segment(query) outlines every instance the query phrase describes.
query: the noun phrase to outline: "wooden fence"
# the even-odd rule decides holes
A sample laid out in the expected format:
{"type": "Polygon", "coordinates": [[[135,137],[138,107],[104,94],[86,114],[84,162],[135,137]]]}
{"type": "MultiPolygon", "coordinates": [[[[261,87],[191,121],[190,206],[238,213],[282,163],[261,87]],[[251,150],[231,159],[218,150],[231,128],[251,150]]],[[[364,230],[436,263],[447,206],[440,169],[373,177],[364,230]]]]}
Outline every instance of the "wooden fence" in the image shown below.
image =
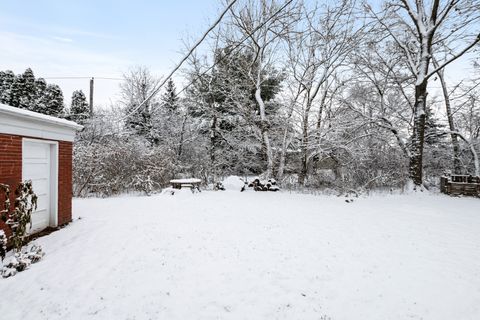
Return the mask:
{"type": "Polygon", "coordinates": [[[440,182],[440,188],[441,192],[446,194],[453,195],[460,195],[475,196],[480,197],[480,177],[477,177],[469,175],[452,175],[449,177],[441,177],[440,182]]]}

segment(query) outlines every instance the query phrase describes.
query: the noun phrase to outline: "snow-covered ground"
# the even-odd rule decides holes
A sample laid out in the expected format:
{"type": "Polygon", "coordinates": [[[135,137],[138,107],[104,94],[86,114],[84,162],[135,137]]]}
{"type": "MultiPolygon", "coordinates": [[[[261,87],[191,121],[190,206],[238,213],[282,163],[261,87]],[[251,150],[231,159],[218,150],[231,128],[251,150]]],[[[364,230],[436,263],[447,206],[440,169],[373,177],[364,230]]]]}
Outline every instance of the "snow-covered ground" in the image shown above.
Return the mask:
{"type": "Polygon", "coordinates": [[[26,271],[7,279],[0,279],[0,316],[1,320],[22,319],[312,319],[433,319],[480,319],[480,199],[452,198],[439,195],[370,196],[346,204],[343,198],[282,193],[226,191],[144,197],[124,197],[105,199],[80,199],[74,201],[75,222],[61,230],[38,240],[46,252],[44,259],[26,271]]]}

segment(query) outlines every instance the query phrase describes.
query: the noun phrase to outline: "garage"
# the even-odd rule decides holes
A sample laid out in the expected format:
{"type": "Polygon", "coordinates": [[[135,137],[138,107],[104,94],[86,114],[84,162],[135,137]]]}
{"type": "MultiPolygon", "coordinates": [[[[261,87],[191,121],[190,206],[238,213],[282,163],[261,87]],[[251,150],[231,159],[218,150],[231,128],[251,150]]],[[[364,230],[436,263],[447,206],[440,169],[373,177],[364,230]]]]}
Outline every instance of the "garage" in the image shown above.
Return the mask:
{"type": "Polygon", "coordinates": [[[22,180],[32,180],[33,189],[38,197],[37,209],[32,215],[32,232],[39,231],[51,226],[56,226],[56,204],[55,206],[56,182],[57,178],[54,173],[56,172],[55,153],[57,145],[48,141],[36,141],[25,139],[23,141],[22,180]]]}
{"type": "MultiPolygon", "coordinates": [[[[30,233],[35,233],[50,227],[58,227],[71,221],[72,179],[72,156],[73,144],[76,132],[83,127],[70,121],[0,104],[0,183],[7,184],[14,190],[21,181],[31,180],[34,192],[38,195],[38,207],[32,215],[32,220],[30,233]]],[[[6,227],[0,220],[0,228],[8,232],[6,227]]],[[[14,203],[12,191],[11,203],[14,203]]]]}

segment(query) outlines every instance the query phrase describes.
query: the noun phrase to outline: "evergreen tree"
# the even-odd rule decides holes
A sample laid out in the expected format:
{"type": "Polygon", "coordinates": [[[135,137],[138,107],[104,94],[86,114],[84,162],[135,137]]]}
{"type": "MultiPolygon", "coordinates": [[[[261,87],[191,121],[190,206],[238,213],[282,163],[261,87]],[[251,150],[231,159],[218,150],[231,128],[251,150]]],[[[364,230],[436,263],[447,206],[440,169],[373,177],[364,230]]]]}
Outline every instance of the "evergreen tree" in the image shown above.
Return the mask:
{"type": "MultiPolygon", "coordinates": [[[[214,58],[217,66],[209,73],[201,76],[193,72],[192,76],[195,80],[192,87],[187,91],[187,97],[196,103],[190,103],[189,110],[190,116],[201,123],[200,133],[210,140],[208,150],[212,175],[225,174],[258,174],[264,170],[261,163],[255,160],[263,158],[262,145],[257,133],[259,124],[258,117],[259,112],[255,97],[255,85],[250,78],[249,73],[253,58],[249,51],[233,52],[227,47],[216,51],[214,58]]],[[[266,113],[273,119],[278,112],[278,104],[273,103],[274,96],[279,92],[282,79],[275,70],[266,70],[262,75],[262,98],[266,103],[266,113]]]]}
{"type": "Polygon", "coordinates": [[[43,113],[47,115],[58,116],[62,114],[64,107],[63,94],[59,86],[54,84],[48,84],[46,89],[45,96],[45,109],[43,113]]]}
{"type": "Polygon", "coordinates": [[[162,105],[166,110],[170,112],[174,112],[177,111],[178,107],[178,98],[176,93],[176,89],[173,80],[170,78],[168,82],[167,81],[166,91],[163,95],[161,99],[162,103],[162,105]]]}
{"type": "Polygon", "coordinates": [[[156,99],[147,99],[155,89],[159,81],[153,77],[147,68],[139,66],[130,70],[127,74],[124,74],[125,81],[120,85],[122,97],[122,101],[125,106],[125,112],[127,116],[126,123],[126,127],[136,134],[144,137],[152,144],[158,144],[158,136],[152,122],[152,107],[157,104],[156,99]]]}
{"type": "Polygon", "coordinates": [[[39,78],[35,80],[34,88],[35,86],[35,92],[33,106],[31,110],[37,112],[41,113],[45,113],[46,107],[47,109],[46,102],[46,93],[47,85],[46,81],[42,78],[39,78]]]}
{"type": "Polygon", "coordinates": [[[34,109],[35,87],[35,77],[31,68],[27,68],[23,74],[19,76],[21,85],[20,90],[20,94],[18,103],[20,108],[26,109],[30,109],[30,110],[34,109]]]}
{"type": "Polygon", "coordinates": [[[144,136],[147,140],[151,141],[152,125],[151,113],[148,107],[144,105],[138,109],[138,104],[132,104],[126,109],[126,113],[130,115],[127,119],[127,127],[140,136],[144,136]]]}
{"type": "Polygon", "coordinates": [[[426,116],[425,141],[426,145],[434,146],[438,146],[443,142],[446,135],[444,132],[445,130],[445,125],[440,123],[439,119],[436,118],[431,108],[432,107],[427,107],[426,112],[426,116]]]}
{"type": "Polygon", "coordinates": [[[85,95],[82,90],[77,90],[73,92],[70,110],[70,117],[72,120],[82,124],[89,118],[90,114],[90,109],[85,95]]]}
{"type": "Polygon", "coordinates": [[[36,112],[54,116],[62,116],[64,111],[63,100],[63,93],[58,85],[50,84],[47,85],[46,81],[42,78],[35,79],[32,69],[28,68],[23,74],[15,75],[11,70],[0,71],[0,102],[12,106],[30,110],[36,112]]]}
{"type": "Polygon", "coordinates": [[[11,86],[10,92],[10,96],[8,104],[14,107],[20,107],[20,100],[23,94],[24,88],[24,80],[22,76],[18,75],[19,76],[14,76],[13,82],[11,86]]]}
{"type": "Polygon", "coordinates": [[[15,79],[15,75],[12,71],[8,70],[6,71],[1,71],[0,74],[0,103],[9,104],[10,104],[11,100],[11,91],[13,83],[15,79]]]}
{"type": "Polygon", "coordinates": [[[12,106],[21,108],[26,109],[32,109],[34,102],[35,88],[34,84],[35,82],[35,78],[32,70],[29,67],[24,73],[13,77],[13,82],[11,83],[8,104],[12,106]]]}

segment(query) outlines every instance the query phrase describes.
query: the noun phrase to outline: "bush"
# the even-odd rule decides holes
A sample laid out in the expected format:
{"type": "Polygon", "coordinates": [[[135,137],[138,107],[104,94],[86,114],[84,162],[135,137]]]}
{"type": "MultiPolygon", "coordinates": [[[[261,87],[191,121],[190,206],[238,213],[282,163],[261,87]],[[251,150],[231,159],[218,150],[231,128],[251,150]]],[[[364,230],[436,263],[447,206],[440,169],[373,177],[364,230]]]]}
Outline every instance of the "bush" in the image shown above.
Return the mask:
{"type": "Polygon", "coordinates": [[[1,231],[0,229],[0,258],[2,261],[5,257],[7,250],[7,237],[2,229],[1,231]]]}
{"type": "Polygon", "coordinates": [[[147,147],[146,142],[139,139],[131,139],[111,138],[108,143],[91,143],[80,141],[76,143],[74,151],[74,196],[85,196],[92,194],[103,196],[109,196],[125,192],[134,191],[144,192],[148,195],[169,184],[173,171],[173,164],[172,157],[167,150],[157,147],[147,147]]]}
{"type": "MultiPolygon", "coordinates": [[[[9,198],[10,190],[9,186],[5,185],[0,185],[0,190],[4,192],[3,209],[1,212],[1,217],[11,231],[10,242],[13,246],[14,254],[6,264],[1,268],[0,273],[3,277],[9,277],[28,268],[30,264],[39,261],[43,255],[42,247],[34,245],[21,252],[28,236],[28,228],[31,227],[31,215],[37,206],[37,197],[33,190],[32,181],[27,181],[19,184],[15,192],[15,203],[14,210],[10,212],[10,202],[9,198]]],[[[0,233],[0,256],[3,260],[5,258],[7,246],[7,238],[3,230],[0,233]]]]}

